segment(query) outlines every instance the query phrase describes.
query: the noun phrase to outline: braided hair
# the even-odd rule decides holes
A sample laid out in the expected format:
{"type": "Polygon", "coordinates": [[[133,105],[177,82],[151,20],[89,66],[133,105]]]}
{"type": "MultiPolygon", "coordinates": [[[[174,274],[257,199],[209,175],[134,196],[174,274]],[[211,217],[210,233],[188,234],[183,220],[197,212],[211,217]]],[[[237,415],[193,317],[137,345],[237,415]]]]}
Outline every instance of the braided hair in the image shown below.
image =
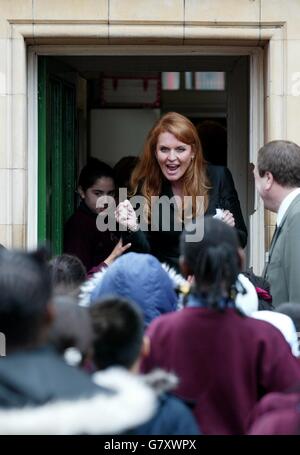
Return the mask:
{"type": "Polygon", "coordinates": [[[208,307],[216,309],[220,309],[220,301],[225,298],[233,298],[233,292],[235,292],[235,284],[241,267],[239,253],[238,255],[239,243],[238,238],[235,230],[223,222],[212,217],[204,217],[204,235],[202,240],[197,242],[191,242],[187,241],[187,231],[184,231],[181,237],[181,254],[194,277],[195,283],[191,291],[199,297],[204,298],[208,307]]]}

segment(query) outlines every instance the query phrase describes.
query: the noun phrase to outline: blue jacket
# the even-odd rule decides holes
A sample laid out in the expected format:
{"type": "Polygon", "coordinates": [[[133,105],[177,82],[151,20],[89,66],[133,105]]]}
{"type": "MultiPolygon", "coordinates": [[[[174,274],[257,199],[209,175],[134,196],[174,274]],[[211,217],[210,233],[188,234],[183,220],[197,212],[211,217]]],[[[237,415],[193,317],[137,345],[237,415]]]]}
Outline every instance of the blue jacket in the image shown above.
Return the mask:
{"type": "Polygon", "coordinates": [[[130,299],[137,304],[142,309],[144,316],[144,320],[146,327],[155,318],[164,313],[175,311],[177,307],[177,298],[172,281],[167,273],[156,258],[148,254],[128,253],[119,258],[109,267],[105,271],[101,279],[92,292],[90,300],[91,304],[100,298],[114,295],[130,299]]]}
{"type": "Polygon", "coordinates": [[[135,428],[131,433],[135,435],[199,435],[201,432],[193,415],[192,412],[184,402],[169,394],[164,394],[158,397],[158,408],[156,413],[149,421],[142,425],[135,428]]]}

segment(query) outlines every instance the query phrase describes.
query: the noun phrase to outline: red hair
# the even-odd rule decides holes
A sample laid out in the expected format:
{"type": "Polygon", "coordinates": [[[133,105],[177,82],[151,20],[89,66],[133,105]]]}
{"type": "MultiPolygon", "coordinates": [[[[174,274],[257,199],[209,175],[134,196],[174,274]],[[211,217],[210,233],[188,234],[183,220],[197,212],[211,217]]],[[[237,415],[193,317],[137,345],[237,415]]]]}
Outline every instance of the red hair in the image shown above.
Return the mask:
{"type": "Polygon", "coordinates": [[[132,195],[139,193],[147,199],[148,210],[148,214],[150,213],[151,201],[151,196],[157,196],[161,193],[163,176],[155,155],[156,147],[159,135],[164,132],[168,132],[174,135],[180,141],[191,146],[194,157],[186,171],[183,177],[183,196],[192,196],[193,206],[192,213],[194,218],[197,214],[199,209],[196,204],[196,196],[204,196],[204,211],[208,206],[208,191],[210,187],[206,172],[206,163],[203,156],[202,148],[198,134],[196,129],[192,122],[184,116],[175,112],[169,112],[162,116],[154,125],[148,134],[140,160],[133,172],[131,180],[132,195]]]}

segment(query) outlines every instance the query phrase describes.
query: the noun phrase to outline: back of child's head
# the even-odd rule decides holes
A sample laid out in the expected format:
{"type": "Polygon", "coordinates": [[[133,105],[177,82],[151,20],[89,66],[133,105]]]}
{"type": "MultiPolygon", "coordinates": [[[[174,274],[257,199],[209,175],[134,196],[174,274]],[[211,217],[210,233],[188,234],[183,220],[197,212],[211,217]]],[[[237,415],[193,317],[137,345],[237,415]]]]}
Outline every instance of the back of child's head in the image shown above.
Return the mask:
{"type": "Polygon", "coordinates": [[[94,362],[98,369],[104,369],[113,366],[121,366],[129,369],[134,365],[138,358],[141,350],[143,339],[143,317],[138,307],[128,300],[119,298],[109,298],[95,303],[90,307],[94,337],[93,347],[94,349],[94,362]]]}
{"type": "Polygon", "coordinates": [[[46,264],[45,250],[39,250],[34,253],[28,253],[2,249],[0,252],[0,332],[5,333],[7,350],[17,349],[37,343],[45,322],[47,307],[50,301],[52,288],[50,279],[46,264]]]}
{"type": "Polygon", "coordinates": [[[293,321],[297,332],[300,336],[300,302],[298,303],[293,303],[287,302],[281,304],[276,307],[276,312],[282,313],[290,317],[293,321]]]}
{"type": "Polygon", "coordinates": [[[87,162],[87,163],[82,169],[79,176],[78,182],[78,186],[84,191],[93,186],[97,180],[103,177],[109,177],[114,180],[114,172],[111,166],[104,162],[99,160],[96,158],[90,157],[87,162]]]}
{"type": "Polygon", "coordinates": [[[62,254],[51,259],[49,263],[49,270],[54,291],[56,294],[63,293],[72,293],[76,291],[87,278],[86,270],[83,264],[79,258],[75,256],[66,254],[62,254]]]}
{"type": "Polygon", "coordinates": [[[55,314],[55,318],[49,333],[48,340],[57,350],[61,354],[67,356],[71,349],[78,357],[78,364],[81,363],[91,350],[92,344],[92,328],[90,315],[88,309],[79,306],[76,299],[70,296],[60,296],[54,296],[53,303],[55,314]]]}
{"type": "Polygon", "coordinates": [[[195,292],[200,295],[205,295],[207,304],[212,307],[217,307],[220,300],[224,297],[224,293],[229,296],[236,282],[241,266],[239,252],[239,241],[235,230],[223,222],[212,217],[204,217],[204,233],[201,241],[188,241],[191,232],[184,231],[181,237],[181,255],[183,260],[189,269],[189,273],[194,275],[195,285],[195,292]]]}

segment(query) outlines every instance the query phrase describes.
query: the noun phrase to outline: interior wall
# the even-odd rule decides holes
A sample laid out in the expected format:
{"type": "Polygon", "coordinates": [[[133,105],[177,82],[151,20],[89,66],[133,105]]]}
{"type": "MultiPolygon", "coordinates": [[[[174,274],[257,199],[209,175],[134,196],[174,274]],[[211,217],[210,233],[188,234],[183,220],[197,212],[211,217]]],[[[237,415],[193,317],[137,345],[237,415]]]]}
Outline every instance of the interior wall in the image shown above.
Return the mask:
{"type": "Polygon", "coordinates": [[[160,109],[92,109],[90,112],[89,133],[90,145],[90,155],[98,158],[106,162],[112,166],[122,157],[131,155],[138,156],[142,151],[146,136],[153,125],[160,115],[160,109]]]}
{"type": "Polygon", "coordinates": [[[77,117],[78,133],[77,140],[78,146],[77,169],[77,177],[79,172],[86,163],[88,154],[88,147],[87,142],[88,134],[87,127],[88,129],[87,112],[87,81],[83,78],[78,75],[77,80],[76,88],[77,100],[77,117]]]}

